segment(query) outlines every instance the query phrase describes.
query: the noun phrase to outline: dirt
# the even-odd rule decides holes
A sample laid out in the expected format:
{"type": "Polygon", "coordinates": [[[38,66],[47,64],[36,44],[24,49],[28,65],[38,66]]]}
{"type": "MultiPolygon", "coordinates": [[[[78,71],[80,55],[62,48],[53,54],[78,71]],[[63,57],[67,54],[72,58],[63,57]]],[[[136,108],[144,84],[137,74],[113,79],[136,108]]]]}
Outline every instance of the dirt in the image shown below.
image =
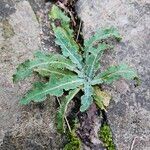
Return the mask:
{"type": "Polygon", "coordinates": [[[99,131],[103,118],[99,116],[102,116],[101,112],[98,110],[95,104],[92,104],[90,108],[89,108],[87,112],[83,113],[79,113],[78,116],[80,124],[80,126],[77,131],[78,135],[84,144],[91,149],[98,150],[102,150],[104,149],[103,144],[99,139],[98,135],[98,131],[99,131]]]}

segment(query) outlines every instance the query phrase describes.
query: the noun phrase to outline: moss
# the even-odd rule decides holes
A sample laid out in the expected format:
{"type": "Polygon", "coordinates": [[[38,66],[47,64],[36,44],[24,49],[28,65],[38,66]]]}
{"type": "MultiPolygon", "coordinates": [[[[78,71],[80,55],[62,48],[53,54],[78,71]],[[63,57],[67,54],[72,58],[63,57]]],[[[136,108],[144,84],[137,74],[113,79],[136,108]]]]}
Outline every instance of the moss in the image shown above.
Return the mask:
{"type": "Polygon", "coordinates": [[[9,20],[5,20],[1,23],[3,23],[3,36],[5,39],[10,38],[13,36],[15,35],[13,34],[15,34],[13,29],[9,22],[7,21],[9,20]]]}
{"type": "Polygon", "coordinates": [[[73,132],[67,134],[68,141],[69,142],[65,145],[64,150],[81,150],[81,142],[77,135],[76,135],[75,131],[71,131],[73,132]]]}
{"type": "Polygon", "coordinates": [[[111,129],[108,124],[106,124],[106,123],[102,125],[99,132],[99,137],[102,141],[104,145],[107,149],[108,150],[116,150],[115,145],[113,141],[113,137],[111,129]]]}

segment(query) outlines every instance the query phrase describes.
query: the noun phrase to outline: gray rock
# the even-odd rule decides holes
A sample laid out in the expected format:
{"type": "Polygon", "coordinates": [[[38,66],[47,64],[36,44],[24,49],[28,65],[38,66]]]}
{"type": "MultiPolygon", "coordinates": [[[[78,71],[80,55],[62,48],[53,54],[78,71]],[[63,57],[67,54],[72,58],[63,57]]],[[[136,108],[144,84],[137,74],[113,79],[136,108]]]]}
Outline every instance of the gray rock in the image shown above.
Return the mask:
{"type": "Polygon", "coordinates": [[[14,4],[12,0],[3,0],[1,1],[0,2],[0,20],[1,20],[7,17],[11,14],[15,12],[16,10],[14,6],[14,4]]]}
{"type": "Polygon", "coordinates": [[[149,40],[150,34],[150,4],[149,0],[89,0],[79,0],[77,4],[77,10],[79,15],[84,22],[83,34],[85,38],[90,37],[98,28],[105,27],[113,26],[117,27],[122,35],[123,39],[121,43],[117,44],[114,51],[107,53],[102,62],[105,68],[109,66],[109,64],[127,63],[128,64],[137,70],[142,83],[139,87],[134,87],[134,83],[131,82],[119,81],[110,88],[104,87],[111,92],[113,97],[113,100],[108,110],[108,116],[109,120],[114,136],[114,140],[118,150],[129,150],[131,146],[134,138],[135,139],[134,150],[146,150],[150,149],[150,51],[150,44],[149,40]]]}
{"type": "Polygon", "coordinates": [[[36,150],[49,149],[56,149],[60,146],[61,140],[58,134],[56,134],[56,129],[54,124],[55,120],[55,114],[56,110],[55,105],[55,99],[51,97],[47,99],[51,102],[46,101],[45,103],[41,104],[32,104],[24,107],[19,105],[19,100],[28,89],[31,88],[31,84],[36,78],[31,77],[30,80],[26,80],[15,85],[12,80],[12,76],[15,72],[16,68],[19,64],[27,59],[32,58],[33,51],[38,50],[41,48],[40,36],[41,32],[41,27],[37,20],[37,18],[28,1],[22,0],[1,0],[0,3],[0,57],[0,120],[0,150],[14,150],[18,149],[25,150],[38,149],[36,150]]]}
{"type": "MultiPolygon", "coordinates": [[[[5,129],[6,129],[13,124],[17,114],[18,115],[19,115],[18,110],[18,100],[20,97],[21,92],[20,89],[22,85],[14,85],[12,81],[12,76],[15,71],[15,69],[19,63],[32,56],[32,51],[38,49],[40,45],[38,38],[39,34],[38,23],[36,20],[35,16],[28,2],[25,1],[20,3],[16,3],[16,5],[14,8],[16,11],[5,18],[3,16],[3,21],[0,22],[0,56],[1,54],[0,63],[0,97],[1,95],[0,102],[1,110],[0,117],[0,128],[1,132],[0,133],[3,134],[5,129]]],[[[28,86],[29,85],[23,85],[23,87],[22,94],[28,86]]],[[[9,2],[6,3],[9,5],[9,2]]],[[[11,5],[11,0],[10,3],[11,5]]]]}

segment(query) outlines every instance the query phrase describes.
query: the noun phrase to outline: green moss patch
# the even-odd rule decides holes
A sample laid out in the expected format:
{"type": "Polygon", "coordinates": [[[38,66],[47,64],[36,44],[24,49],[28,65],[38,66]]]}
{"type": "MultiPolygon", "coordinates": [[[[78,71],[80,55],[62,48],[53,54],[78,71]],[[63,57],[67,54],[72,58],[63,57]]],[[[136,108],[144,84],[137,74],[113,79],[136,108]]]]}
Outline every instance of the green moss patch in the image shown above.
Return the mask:
{"type": "Polygon", "coordinates": [[[73,132],[67,134],[68,142],[69,143],[65,145],[64,150],[81,150],[81,142],[77,135],[76,135],[75,131],[71,131],[73,132]]]}
{"type": "Polygon", "coordinates": [[[99,137],[103,143],[104,145],[107,149],[108,150],[116,150],[115,145],[113,141],[113,137],[111,129],[108,124],[106,124],[106,123],[102,125],[99,132],[99,137]]]}

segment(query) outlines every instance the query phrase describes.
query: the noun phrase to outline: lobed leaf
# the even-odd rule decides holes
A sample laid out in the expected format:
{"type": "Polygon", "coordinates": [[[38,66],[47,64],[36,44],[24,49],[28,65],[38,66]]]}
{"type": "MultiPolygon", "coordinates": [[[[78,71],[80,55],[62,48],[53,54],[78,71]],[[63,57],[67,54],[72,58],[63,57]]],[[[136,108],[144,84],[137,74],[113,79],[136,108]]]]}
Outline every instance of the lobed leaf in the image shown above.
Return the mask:
{"type": "Polygon", "coordinates": [[[104,51],[113,47],[109,46],[111,45],[106,44],[102,43],[104,44],[100,44],[96,47],[90,47],[92,48],[88,51],[90,52],[85,54],[87,54],[86,59],[86,64],[85,69],[86,75],[90,77],[91,78],[93,78],[95,74],[100,67],[100,63],[99,61],[104,51]]]}
{"type": "Polygon", "coordinates": [[[54,31],[56,39],[56,44],[60,46],[63,54],[65,57],[69,57],[72,62],[77,65],[80,70],[82,67],[82,58],[80,54],[79,53],[79,48],[78,44],[74,41],[74,39],[69,36],[63,28],[59,27],[56,27],[54,31]]]}
{"type": "Polygon", "coordinates": [[[54,5],[53,6],[50,12],[49,16],[50,20],[51,18],[53,22],[52,24],[53,28],[54,31],[56,27],[59,26],[61,26],[67,33],[67,35],[68,33],[70,37],[73,37],[73,31],[70,27],[70,19],[66,14],[66,13],[61,10],[58,6],[54,5]],[[58,21],[58,25],[57,24],[58,21]]]}
{"type": "Polygon", "coordinates": [[[40,68],[34,69],[34,71],[41,75],[43,77],[50,77],[51,74],[52,76],[52,74],[59,77],[60,78],[66,75],[74,75],[76,74],[71,71],[64,69],[59,69],[55,68],[57,69],[50,67],[46,67],[48,68],[40,68]]]}
{"type": "Polygon", "coordinates": [[[26,60],[25,62],[20,64],[17,68],[17,70],[15,74],[13,76],[13,82],[18,82],[16,81],[22,80],[31,75],[32,73],[32,69],[30,69],[30,64],[31,64],[30,60],[26,60]]]}
{"type": "Polygon", "coordinates": [[[25,105],[26,104],[30,103],[32,101],[36,102],[40,102],[46,99],[46,95],[51,94],[49,95],[57,96],[61,96],[63,94],[63,90],[69,91],[68,90],[74,89],[82,85],[83,83],[83,79],[78,78],[78,76],[65,76],[59,80],[58,79],[57,77],[53,76],[52,76],[49,82],[45,84],[42,84],[42,86],[36,85],[35,85],[33,89],[31,89],[23,99],[21,99],[20,103],[25,105]]]}
{"type": "Polygon", "coordinates": [[[96,43],[109,38],[114,38],[119,41],[122,39],[117,29],[113,27],[110,28],[102,29],[101,29],[97,31],[94,35],[95,36],[93,36],[90,38],[86,40],[85,41],[84,46],[85,44],[85,48],[87,51],[96,44],[96,43]]]}
{"type": "MultiPolygon", "coordinates": [[[[53,53],[49,54],[45,54],[41,52],[36,52],[34,56],[35,58],[32,60],[28,60],[18,66],[17,71],[13,76],[13,80],[16,81],[22,80],[27,77],[31,75],[33,71],[39,68],[52,70],[53,68],[60,69],[64,69],[66,68],[73,71],[77,71],[78,72],[76,68],[76,65],[75,65],[68,59],[59,54],[55,54],[53,53]]],[[[43,73],[41,72],[40,72],[41,74],[43,73]]]]}
{"type": "Polygon", "coordinates": [[[65,69],[65,68],[70,70],[72,71],[76,71],[78,72],[76,68],[78,67],[74,64],[73,64],[71,60],[64,57],[63,55],[51,53],[49,54],[45,54],[41,52],[36,52],[35,55],[35,61],[37,62],[41,62],[42,64],[40,66],[42,65],[43,68],[43,66],[45,67],[49,67],[49,68],[51,67],[61,69],[65,69]]]}
{"type": "Polygon", "coordinates": [[[80,88],[78,88],[70,91],[68,96],[66,96],[64,100],[60,106],[60,107],[57,114],[57,129],[61,132],[65,131],[64,130],[64,120],[68,105],[75,96],[80,90],[80,88]]]}
{"type": "Polygon", "coordinates": [[[93,93],[93,87],[88,83],[90,82],[85,82],[84,85],[84,89],[83,87],[84,93],[84,94],[81,98],[81,104],[80,111],[83,112],[87,110],[89,108],[93,101],[93,97],[91,96],[95,93],[93,93]]]}
{"type": "MultiPolygon", "coordinates": [[[[83,48],[78,45],[74,39],[73,31],[70,27],[70,19],[60,8],[53,4],[50,14],[50,18],[52,21],[52,27],[56,38],[55,43],[60,46],[63,55],[57,54],[45,54],[41,52],[35,53],[33,60],[28,60],[18,66],[16,74],[13,75],[13,80],[18,81],[23,79],[31,75],[33,71],[37,72],[43,77],[50,77],[49,83],[44,83],[38,82],[33,84],[33,88],[21,99],[20,103],[24,105],[29,103],[32,101],[37,102],[41,102],[45,100],[48,94],[55,96],[62,96],[65,91],[69,91],[69,95],[66,98],[61,104],[57,114],[58,124],[57,126],[59,131],[64,131],[64,120],[68,105],[75,95],[80,91],[80,87],[83,86],[83,90],[84,94],[81,98],[81,104],[80,111],[83,112],[87,110],[93,102],[93,97],[95,102],[100,109],[105,109],[109,104],[111,97],[107,92],[101,91],[99,87],[94,85],[105,83],[112,83],[120,78],[131,79],[137,77],[137,73],[131,68],[126,65],[122,64],[123,65],[109,67],[106,71],[98,74],[97,76],[95,75],[100,67],[99,61],[104,51],[108,49],[113,48],[113,46],[106,43],[107,38],[114,38],[119,41],[121,40],[120,35],[117,30],[113,27],[97,31],[96,34],[84,42],[84,52],[83,56],[79,55],[79,50],[83,48]]],[[[70,134],[71,138],[70,143],[67,144],[64,149],[68,150],[71,149],[81,149],[81,145],[80,141],[77,137],[75,132],[71,131],[70,134]]]]}
{"type": "Polygon", "coordinates": [[[130,80],[135,78],[136,76],[137,78],[137,74],[134,69],[130,68],[128,65],[124,64],[121,64],[117,66],[112,66],[110,67],[105,71],[101,73],[94,78],[94,80],[99,80],[99,79],[106,83],[110,84],[111,83],[121,78],[124,78],[130,80]]]}
{"type": "Polygon", "coordinates": [[[84,44],[85,46],[85,53],[84,53],[87,69],[84,69],[87,71],[85,71],[88,77],[92,78],[96,75],[95,74],[100,67],[99,61],[104,51],[108,49],[112,49],[114,47],[111,45],[107,44],[103,41],[103,44],[101,41],[105,39],[109,38],[111,37],[116,39],[119,40],[121,39],[120,35],[116,29],[112,27],[113,28],[111,28],[100,30],[93,36],[87,40],[86,39],[84,44]]]}

